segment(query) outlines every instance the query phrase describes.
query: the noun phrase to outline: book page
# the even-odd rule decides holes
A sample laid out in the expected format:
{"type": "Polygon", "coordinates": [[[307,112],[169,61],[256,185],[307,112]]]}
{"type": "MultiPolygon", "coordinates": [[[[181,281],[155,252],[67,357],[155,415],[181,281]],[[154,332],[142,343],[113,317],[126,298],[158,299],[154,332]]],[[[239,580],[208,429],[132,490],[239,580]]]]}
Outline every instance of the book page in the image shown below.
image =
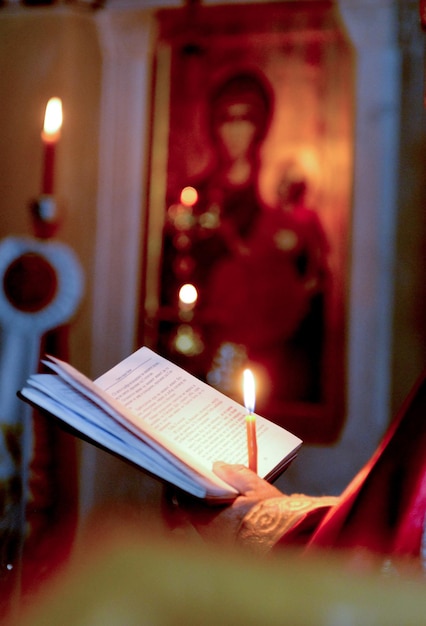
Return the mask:
{"type": "MultiPolygon", "coordinates": [[[[130,409],[69,364],[53,356],[49,356],[50,361],[42,361],[49,367],[55,371],[63,381],[88,401],[98,407],[114,420],[120,427],[128,430],[142,441],[147,443],[168,460],[170,464],[182,468],[182,464],[191,469],[193,475],[197,473],[197,482],[204,483],[205,477],[210,485],[228,493],[235,493],[235,489],[229,486],[204,464],[200,464],[182,447],[176,444],[153,427],[145,420],[136,418],[130,409]]],[[[45,392],[59,400],[55,391],[56,386],[52,379],[47,385],[45,382],[45,392]]],[[[39,380],[41,375],[30,377],[29,383],[35,379],[39,380]]],[[[89,414],[85,419],[91,419],[89,414]]],[[[25,396],[25,387],[22,391],[25,396]]],[[[56,378],[51,375],[51,379],[56,378]]]]}
{"type": "MultiPolygon", "coordinates": [[[[188,454],[200,468],[211,470],[213,462],[219,460],[229,463],[248,464],[245,420],[246,412],[244,407],[145,347],[139,350],[98,378],[95,383],[131,412],[135,424],[143,428],[144,424],[148,424],[170,442],[170,449],[178,448],[188,454]]],[[[257,415],[258,459],[259,475],[265,476],[302,443],[299,438],[257,415]]]]}
{"type": "Polygon", "coordinates": [[[87,398],[71,387],[58,376],[46,374],[37,374],[30,377],[28,387],[23,388],[22,395],[29,400],[56,416],[90,440],[104,448],[123,457],[147,471],[153,472],[159,477],[199,497],[220,497],[231,496],[235,491],[225,484],[219,485],[201,477],[194,479],[194,475],[186,464],[177,462],[167,454],[145,443],[131,432],[121,427],[119,423],[87,398]]]}

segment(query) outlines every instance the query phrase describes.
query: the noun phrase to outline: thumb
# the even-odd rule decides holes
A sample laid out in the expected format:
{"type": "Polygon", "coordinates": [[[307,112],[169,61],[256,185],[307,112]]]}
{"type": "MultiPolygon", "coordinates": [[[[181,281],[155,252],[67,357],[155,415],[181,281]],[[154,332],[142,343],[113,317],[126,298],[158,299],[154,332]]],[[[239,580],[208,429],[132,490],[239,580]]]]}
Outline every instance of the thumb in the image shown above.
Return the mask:
{"type": "Polygon", "coordinates": [[[215,462],[213,465],[213,469],[214,473],[230,485],[237,489],[243,495],[255,489],[258,485],[263,485],[264,481],[254,472],[244,465],[238,464],[229,464],[222,462],[215,462]]]}

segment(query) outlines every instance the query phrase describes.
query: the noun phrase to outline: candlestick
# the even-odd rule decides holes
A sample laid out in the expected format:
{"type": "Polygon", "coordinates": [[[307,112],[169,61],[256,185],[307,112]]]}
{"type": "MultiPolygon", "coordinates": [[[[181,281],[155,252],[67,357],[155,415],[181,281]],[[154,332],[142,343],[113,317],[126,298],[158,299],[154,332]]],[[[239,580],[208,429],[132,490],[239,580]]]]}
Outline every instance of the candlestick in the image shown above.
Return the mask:
{"type": "Polygon", "coordinates": [[[246,419],[247,444],[248,454],[248,465],[251,470],[257,473],[257,455],[258,457],[257,446],[256,417],[254,413],[255,403],[255,384],[253,375],[250,369],[246,369],[244,372],[244,400],[245,406],[248,412],[246,419]]]}
{"type": "Polygon", "coordinates": [[[44,146],[44,163],[42,181],[42,194],[52,195],[54,187],[54,170],[56,145],[59,140],[62,123],[62,101],[58,98],[51,98],[48,102],[46,108],[42,138],[44,146]]]}

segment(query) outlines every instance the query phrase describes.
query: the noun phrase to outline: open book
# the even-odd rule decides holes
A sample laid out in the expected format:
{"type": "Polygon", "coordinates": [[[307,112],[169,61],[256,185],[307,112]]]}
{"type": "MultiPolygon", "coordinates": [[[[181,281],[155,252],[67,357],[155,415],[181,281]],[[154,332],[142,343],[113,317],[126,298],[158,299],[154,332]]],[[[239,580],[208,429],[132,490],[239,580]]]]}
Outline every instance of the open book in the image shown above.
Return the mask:
{"type": "MultiPolygon", "coordinates": [[[[226,501],[237,496],[237,491],[214,474],[211,467],[214,461],[247,464],[246,409],[239,404],[146,347],[142,347],[93,382],[70,365],[50,355],[43,362],[55,373],[31,375],[19,395],[26,401],[61,420],[79,436],[141,468],[151,474],[197,497],[226,501]]],[[[294,458],[301,444],[301,440],[281,427],[257,415],[258,474],[269,481],[274,480],[294,458]]]]}

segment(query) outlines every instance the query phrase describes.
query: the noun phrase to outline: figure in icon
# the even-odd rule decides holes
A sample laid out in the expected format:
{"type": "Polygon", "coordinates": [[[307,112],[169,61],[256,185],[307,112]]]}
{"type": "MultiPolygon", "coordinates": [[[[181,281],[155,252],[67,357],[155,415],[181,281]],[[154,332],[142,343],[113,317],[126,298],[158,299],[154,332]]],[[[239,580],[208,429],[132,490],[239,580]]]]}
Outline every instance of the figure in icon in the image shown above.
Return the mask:
{"type": "Polygon", "coordinates": [[[266,206],[259,189],[259,174],[261,166],[261,149],[268,132],[273,114],[273,92],[268,81],[256,72],[241,72],[226,78],[213,91],[209,99],[208,133],[211,141],[211,161],[206,171],[195,179],[184,182],[180,190],[172,190],[169,200],[164,236],[158,350],[224,392],[241,400],[240,372],[245,363],[250,362],[261,382],[257,402],[259,411],[272,419],[280,414],[284,402],[317,402],[320,398],[320,371],[324,327],[322,291],[327,283],[327,243],[316,212],[305,206],[308,180],[288,180],[289,172],[284,172],[277,191],[277,207],[266,206]],[[181,286],[188,283],[196,288],[197,298],[190,309],[182,307],[178,295],[181,286]],[[183,188],[192,190],[191,200],[180,193],[183,188]]]}

